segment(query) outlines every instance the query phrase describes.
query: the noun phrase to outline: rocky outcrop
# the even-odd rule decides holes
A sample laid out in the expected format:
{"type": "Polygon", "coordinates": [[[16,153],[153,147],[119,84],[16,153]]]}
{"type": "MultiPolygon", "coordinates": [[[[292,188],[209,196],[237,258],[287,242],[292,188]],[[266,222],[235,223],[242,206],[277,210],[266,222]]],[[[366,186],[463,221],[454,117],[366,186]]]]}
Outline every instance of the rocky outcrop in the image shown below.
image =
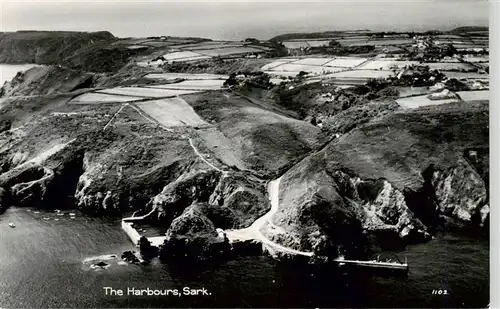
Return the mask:
{"type": "Polygon", "coordinates": [[[158,210],[159,219],[166,224],[169,224],[184,211],[185,208],[195,202],[204,202],[208,201],[216,186],[221,176],[220,172],[213,170],[191,170],[165,186],[161,192],[152,199],[152,206],[158,210]]]}
{"type": "Polygon", "coordinates": [[[242,173],[236,172],[227,175],[221,178],[210,198],[209,203],[212,207],[209,208],[223,216],[212,215],[211,217],[216,227],[224,229],[239,228],[249,227],[255,220],[265,214],[269,208],[269,204],[265,190],[265,186],[262,181],[248,173],[242,173]]]}
{"type": "Polygon", "coordinates": [[[173,220],[169,228],[166,233],[167,237],[174,237],[177,235],[191,236],[200,235],[207,235],[215,236],[217,235],[214,224],[199,210],[196,204],[194,204],[185,209],[183,213],[179,216],[173,220]]]}
{"type": "Polygon", "coordinates": [[[460,160],[456,166],[442,171],[437,170],[433,173],[431,181],[434,189],[439,214],[445,217],[446,223],[462,225],[478,224],[484,226],[489,217],[488,195],[488,191],[483,180],[477,172],[464,160],[460,160]]]}
{"type": "Polygon", "coordinates": [[[65,207],[65,199],[68,195],[73,193],[75,180],[79,174],[75,175],[70,172],[76,159],[78,162],[78,155],[71,146],[74,140],[67,143],[57,143],[32,157],[28,160],[29,154],[21,155],[18,151],[4,162],[11,168],[0,175],[0,186],[8,190],[9,201],[8,205],[27,206],[37,205],[46,207],[52,204],[59,204],[58,207],[65,207]]]}
{"type": "Polygon", "coordinates": [[[274,223],[282,229],[266,230],[266,235],[281,244],[305,251],[315,250],[326,251],[331,255],[339,254],[356,255],[363,252],[351,244],[356,243],[362,248],[368,241],[372,247],[383,247],[396,244],[400,245],[427,240],[435,229],[448,229],[454,227],[486,227],[488,223],[487,189],[483,178],[463,156],[466,149],[485,147],[489,144],[487,132],[488,121],[486,104],[457,104],[392,114],[367,124],[333,141],[320,151],[308,157],[284,174],[280,186],[280,208],[273,218],[274,223]],[[439,220],[439,216],[444,216],[444,222],[439,220]]]}
{"type": "Polygon", "coordinates": [[[35,67],[23,72],[18,73],[13,80],[4,84],[0,92],[2,97],[15,96],[52,95],[58,93],[66,93],[81,89],[92,88],[94,81],[94,74],[82,72],[78,70],[74,70],[56,65],[42,67],[35,67]]]}
{"type": "Polygon", "coordinates": [[[338,187],[340,193],[356,211],[358,217],[365,231],[377,233],[393,233],[403,240],[418,241],[424,241],[430,239],[430,235],[427,231],[427,227],[419,220],[415,216],[406,203],[404,194],[387,181],[382,179],[376,180],[362,180],[357,177],[353,179],[348,175],[340,171],[336,171],[333,175],[338,187]]]}

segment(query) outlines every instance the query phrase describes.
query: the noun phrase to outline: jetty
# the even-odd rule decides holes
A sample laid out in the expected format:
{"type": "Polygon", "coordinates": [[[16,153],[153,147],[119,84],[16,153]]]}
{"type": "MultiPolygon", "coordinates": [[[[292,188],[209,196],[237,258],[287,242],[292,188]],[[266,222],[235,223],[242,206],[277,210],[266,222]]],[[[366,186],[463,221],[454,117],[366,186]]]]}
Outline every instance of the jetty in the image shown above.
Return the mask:
{"type": "Polygon", "coordinates": [[[340,258],[335,259],[339,266],[352,266],[360,268],[369,268],[377,270],[387,270],[401,272],[408,273],[409,269],[409,266],[405,257],[404,263],[394,262],[385,262],[379,261],[373,260],[375,261],[352,260],[347,260],[340,258]]]}
{"type": "MultiPolygon", "coordinates": [[[[123,218],[121,224],[122,229],[127,235],[133,244],[137,246],[141,236],[138,231],[134,227],[134,223],[139,223],[144,220],[148,217],[155,212],[156,208],[153,208],[149,213],[142,216],[135,216],[135,212],[131,217],[123,218]]],[[[149,237],[147,238],[153,246],[158,246],[164,243],[166,236],[157,236],[155,237],[149,237]]]]}

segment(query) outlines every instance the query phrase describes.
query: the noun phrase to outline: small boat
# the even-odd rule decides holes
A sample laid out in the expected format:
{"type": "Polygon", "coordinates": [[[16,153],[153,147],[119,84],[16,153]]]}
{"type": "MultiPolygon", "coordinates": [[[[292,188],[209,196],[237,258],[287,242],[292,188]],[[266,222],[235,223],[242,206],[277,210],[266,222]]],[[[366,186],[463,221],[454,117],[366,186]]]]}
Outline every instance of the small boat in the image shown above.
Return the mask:
{"type": "Polygon", "coordinates": [[[12,229],[13,228],[17,226],[13,223],[11,222],[10,221],[9,225],[12,229]]]}

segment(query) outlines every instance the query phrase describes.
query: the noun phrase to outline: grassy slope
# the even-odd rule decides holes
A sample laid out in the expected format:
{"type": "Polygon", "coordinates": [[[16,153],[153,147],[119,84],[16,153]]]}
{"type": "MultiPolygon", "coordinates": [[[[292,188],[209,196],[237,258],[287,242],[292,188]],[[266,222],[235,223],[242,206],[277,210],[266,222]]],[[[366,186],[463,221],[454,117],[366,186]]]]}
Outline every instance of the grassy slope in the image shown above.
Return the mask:
{"type": "Polygon", "coordinates": [[[198,114],[208,122],[213,124],[232,142],[231,146],[250,169],[266,172],[277,172],[319,145],[323,138],[320,129],[304,122],[280,115],[270,110],[265,109],[260,105],[256,105],[236,94],[220,92],[213,92],[198,96],[190,96],[186,98],[198,114]]]}

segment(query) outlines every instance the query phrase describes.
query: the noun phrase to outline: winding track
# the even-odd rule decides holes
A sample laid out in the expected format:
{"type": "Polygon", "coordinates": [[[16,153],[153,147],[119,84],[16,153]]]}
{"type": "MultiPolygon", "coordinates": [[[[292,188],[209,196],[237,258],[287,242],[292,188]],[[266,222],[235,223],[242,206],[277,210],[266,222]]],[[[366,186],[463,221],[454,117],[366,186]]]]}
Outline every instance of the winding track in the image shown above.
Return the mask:
{"type": "MultiPolygon", "coordinates": [[[[306,252],[288,248],[270,240],[262,234],[261,229],[268,224],[273,228],[282,233],[286,231],[272,222],[272,218],[279,208],[279,186],[282,177],[272,181],[268,185],[268,192],[271,205],[271,210],[259,218],[249,227],[242,229],[225,231],[228,238],[231,242],[249,240],[253,239],[259,241],[264,245],[281,252],[296,255],[300,255],[309,257],[313,256],[313,252],[306,252]]],[[[156,123],[157,122],[143,114],[140,110],[130,103],[124,103],[121,107],[104,126],[103,131],[109,127],[113,121],[125,107],[130,106],[140,114],[144,118],[150,122],[156,123]]],[[[195,146],[192,139],[186,136],[192,149],[197,156],[211,168],[226,175],[228,173],[216,167],[204,158],[195,146]]],[[[131,227],[131,221],[140,221],[153,214],[156,209],[155,206],[149,213],[142,216],[122,218],[122,227],[126,225],[131,227]]],[[[159,236],[147,238],[155,245],[162,244],[166,236],[159,236]]],[[[158,123],[164,130],[173,131],[164,126],[158,123]]],[[[135,238],[131,241],[138,241],[135,238]]]]}
{"type": "Polygon", "coordinates": [[[261,229],[267,224],[275,226],[271,221],[273,216],[279,209],[279,186],[283,176],[270,182],[268,186],[268,192],[271,204],[271,210],[264,215],[256,220],[250,227],[242,229],[225,231],[228,238],[231,242],[250,240],[255,240],[259,241],[264,245],[268,246],[278,251],[291,254],[305,256],[309,257],[314,256],[312,252],[301,251],[285,247],[277,243],[270,240],[262,234],[261,229]]]}

